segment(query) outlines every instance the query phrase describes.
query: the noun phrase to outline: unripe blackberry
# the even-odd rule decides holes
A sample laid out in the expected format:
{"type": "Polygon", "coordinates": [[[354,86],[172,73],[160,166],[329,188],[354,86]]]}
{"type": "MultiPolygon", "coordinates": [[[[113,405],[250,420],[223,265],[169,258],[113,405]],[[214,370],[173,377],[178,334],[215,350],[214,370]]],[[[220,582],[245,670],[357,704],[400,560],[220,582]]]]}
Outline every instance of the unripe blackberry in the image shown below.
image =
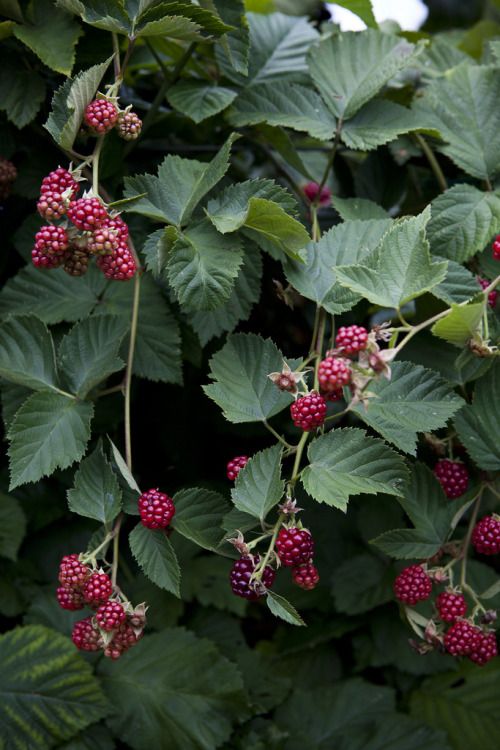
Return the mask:
{"type": "Polygon", "coordinates": [[[101,135],[105,134],[111,130],[115,125],[118,119],[119,113],[117,107],[111,102],[105,99],[96,99],[88,104],[85,110],[84,117],[85,123],[94,134],[101,135]]]}
{"type": "Polygon", "coordinates": [[[31,255],[33,265],[38,268],[42,268],[48,270],[60,267],[64,263],[68,256],[68,253],[61,255],[50,254],[46,252],[39,251],[34,245],[31,255]]]}
{"type": "Polygon", "coordinates": [[[120,241],[117,233],[108,227],[104,226],[93,231],[88,241],[88,249],[90,253],[97,255],[111,255],[119,248],[120,241]]]}
{"type": "Polygon", "coordinates": [[[130,111],[120,113],[116,128],[119,136],[127,141],[135,140],[139,137],[142,127],[142,121],[135,112],[130,111]]]}
{"type": "Polygon", "coordinates": [[[467,489],[469,481],[469,476],[466,466],[460,462],[447,459],[441,459],[436,464],[434,468],[434,473],[441,485],[447,497],[453,499],[462,495],[467,489]]]}
{"type": "Polygon", "coordinates": [[[315,588],[319,581],[319,574],[317,569],[313,564],[308,562],[300,565],[292,569],[292,578],[294,583],[301,588],[305,590],[311,590],[315,588]]]}
{"type": "Polygon", "coordinates": [[[71,554],[63,557],[60,563],[58,579],[62,586],[69,587],[78,587],[83,585],[89,577],[91,572],[87,565],[79,561],[79,554],[71,554]]]}
{"type": "Polygon", "coordinates": [[[69,244],[68,236],[66,230],[60,226],[48,225],[40,228],[35,237],[35,248],[38,254],[61,255],[65,254],[69,244]]]}
{"type": "Polygon", "coordinates": [[[68,191],[69,198],[72,199],[78,194],[79,186],[69,171],[59,166],[57,169],[51,172],[45,177],[43,178],[40,190],[41,195],[49,193],[57,193],[62,194],[68,191]]]}
{"type": "Polygon", "coordinates": [[[495,515],[491,515],[482,518],[475,526],[471,538],[472,544],[477,552],[486,555],[492,555],[500,553],[500,518],[495,515]]]}
{"type": "MultiPolygon", "coordinates": [[[[498,291],[495,289],[488,293],[488,305],[493,308],[495,308],[498,296],[498,291]]],[[[490,282],[486,279],[477,276],[477,280],[483,290],[489,286],[490,282]]]]}
{"type": "Polygon", "coordinates": [[[170,523],[175,513],[175,507],[172,498],[156,489],[151,489],[139,495],[138,506],[142,524],[149,529],[155,529],[166,528],[170,523]]]}
{"type": "Polygon", "coordinates": [[[83,586],[83,594],[86,603],[93,607],[96,607],[108,600],[112,593],[113,589],[111,579],[104,573],[96,573],[98,572],[92,574],[83,586]]]}
{"type": "Polygon", "coordinates": [[[125,241],[128,239],[129,234],[129,230],[127,225],[123,219],[120,216],[108,217],[102,226],[116,233],[119,239],[125,241]]]}
{"type": "Polygon", "coordinates": [[[72,587],[62,586],[57,588],[56,593],[56,597],[60,607],[67,610],[74,611],[82,609],[84,605],[83,595],[79,589],[72,587]]]}
{"type": "Polygon", "coordinates": [[[500,260],[500,234],[499,236],[498,234],[493,243],[492,251],[493,249],[493,258],[496,260],[500,260]]]}
{"type": "Polygon", "coordinates": [[[297,399],[290,407],[290,411],[292,419],[296,427],[299,427],[305,431],[310,431],[324,424],[327,408],[325,398],[313,390],[312,392],[297,399]]]}
{"type": "Polygon", "coordinates": [[[432,591],[432,581],[420,564],[416,564],[403,569],[394,582],[394,592],[397,599],[409,605],[414,605],[418,602],[428,599],[432,591]]]}
{"type": "Polygon", "coordinates": [[[70,221],[79,229],[83,231],[91,231],[102,226],[108,217],[106,209],[100,200],[94,196],[89,198],[81,198],[70,203],[67,211],[67,215],[70,221]]]}
{"type": "Polygon", "coordinates": [[[121,657],[122,654],[137,643],[142,637],[142,631],[138,636],[129,622],[124,622],[119,626],[118,630],[112,640],[105,649],[104,652],[105,657],[115,660],[121,657]]]}
{"type": "Polygon", "coordinates": [[[137,268],[134,258],[126,243],[121,240],[118,249],[111,255],[107,255],[98,257],[96,263],[104,274],[106,278],[122,281],[126,281],[130,279],[135,275],[137,268]]]}
{"type": "Polygon", "coordinates": [[[312,559],[314,552],[314,541],[310,532],[305,529],[283,527],[280,530],[275,545],[276,551],[282,565],[289,567],[294,567],[303,563],[307,563],[312,559]]]}
{"type": "Polygon", "coordinates": [[[126,614],[124,608],[119,602],[113,601],[109,601],[97,608],[96,615],[96,620],[99,627],[108,632],[115,630],[126,620],[126,614]]]}
{"type": "Polygon", "coordinates": [[[335,343],[337,348],[342,348],[344,354],[353,355],[361,351],[365,350],[368,342],[368,333],[365,328],[357,325],[352,325],[347,327],[340,327],[336,336],[335,343]]]}
{"type": "Polygon", "coordinates": [[[63,266],[65,272],[72,276],[78,277],[83,275],[87,272],[90,260],[89,253],[85,251],[77,249],[72,245],[63,266]]]}
{"type": "Polygon", "coordinates": [[[351,367],[349,361],[345,358],[329,356],[320,363],[318,371],[318,379],[321,392],[327,394],[336,394],[342,391],[343,386],[350,385],[352,374],[351,367]]]}
{"type": "Polygon", "coordinates": [[[446,650],[454,656],[464,656],[470,654],[478,646],[481,633],[480,629],[467,620],[462,620],[458,619],[447,631],[444,636],[444,645],[446,650]]]}
{"type": "Polygon", "coordinates": [[[265,566],[262,576],[261,582],[257,580],[251,581],[252,574],[258,565],[260,559],[258,555],[242,557],[234,562],[230,572],[230,582],[233,593],[236,595],[251,601],[255,601],[265,594],[265,590],[271,587],[274,581],[276,573],[270,566],[265,566]]]}
{"type": "Polygon", "coordinates": [[[331,191],[329,187],[325,185],[320,189],[319,183],[313,182],[309,182],[304,186],[303,190],[306,197],[311,203],[315,201],[319,197],[319,206],[327,206],[331,204],[331,191]]]}
{"type": "Polygon", "coordinates": [[[436,605],[439,618],[444,622],[453,623],[459,618],[464,617],[467,611],[467,604],[464,596],[460,593],[452,591],[444,591],[436,598],[436,605]]]}
{"type": "Polygon", "coordinates": [[[240,471],[247,463],[250,457],[246,456],[237,456],[228,462],[226,469],[227,478],[232,481],[235,481],[240,471]]]}
{"type": "Polygon", "coordinates": [[[74,624],[71,637],[76,647],[80,650],[94,652],[103,647],[102,639],[98,630],[93,625],[91,616],[79,621],[74,624]]]}
{"type": "Polygon", "coordinates": [[[481,631],[471,650],[468,655],[469,659],[480,666],[484,665],[498,655],[497,642],[495,632],[491,631],[485,633],[481,631]]]}
{"type": "Polygon", "coordinates": [[[37,205],[37,210],[42,217],[48,220],[56,220],[61,218],[66,212],[69,202],[65,201],[59,192],[51,191],[47,191],[40,196],[37,205]]]}

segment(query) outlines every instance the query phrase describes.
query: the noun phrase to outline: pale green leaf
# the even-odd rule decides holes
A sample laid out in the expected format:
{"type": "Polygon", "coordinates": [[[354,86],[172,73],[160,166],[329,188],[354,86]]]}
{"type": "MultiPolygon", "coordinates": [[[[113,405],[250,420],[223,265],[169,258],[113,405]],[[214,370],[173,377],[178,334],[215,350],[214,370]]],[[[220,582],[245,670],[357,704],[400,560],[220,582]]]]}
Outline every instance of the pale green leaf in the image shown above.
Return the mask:
{"type": "Polygon", "coordinates": [[[209,550],[216,550],[223,537],[222,521],[229,508],[228,502],[219,493],[199,488],[189,488],[176,493],[173,499],[176,511],[172,523],[173,528],[179,533],[199,546],[209,550]]]}
{"type": "MultiPolygon", "coordinates": [[[[432,294],[436,297],[443,300],[448,304],[465,302],[476,296],[481,290],[481,288],[476,277],[467,268],[452,260],[448,260],[447,274],[443,281],[432,289],[432,294]]],[[[439,260],[439,256],[434,256],[439,260]]]]}
{"type": "Polygon", "coordinates": [[[284,482],[281,478],[281,471],[282,449],[279,443],[257,453],[249,459],[245,467],[239,471],[234,487],[231,492],[231,499],[236,508],[263,521],[270,510],[282,500],[284,491],[284,482]]]}
{"type": "Polygon", "coordinates": [[[334,200],[334,207],[344,222],[355,220],[359,220],[363,221],[385,219],[389,218],[387,212],[379,205],[367,199],[359,198],[340,198],[336,196],[334,200]]]}
{"type": "Polygon", "coordinates": [[[34,52],[46,66],[57,72],[69,76],[74,65],[76,44],[82,33],[80,25],[66,12],[55,7],[51,0],[38,0],[27,7],[26,23],[14,26],[14,35],[34,52]]]}
{"type": "Polygon", "coordinates": [[[25,315],[8,319],[0,325],[0,376],[13,383],[30,388],[34,390],[57,389],[57,376],[54,347],[51,334],[43,323],[32,315],[25,315]]]}
{"type": "Polygon", "coordinates": [[[135,19],[134,34],[138,36],[164,36],[185,41],[195,41],[199,39],[201,30],[211,35],[218,36],[232,30],[232,25],[225,24],[217,14],[189,2],[161,2],[152,4],[135,19]]]}
{"type": "Polygon", "coordinates": [[[480,327],[483,314],[484,307],[483,303],[472,303],[467,305],[451,304],[449,313],[434,324],[431,330],[434,335],[447,341],[461,348],[477,333],[480,327]]]}
{"type": "Polygon", "coordinates": [[[464,407],[455,418],[455,426],[460,440],[471,457],[480,468],[489,471],[500,471],[500,365],[497,360],[490,369],[477,383],[472,404],[464,407]]]}
{"type": "Polygon", "coordinates": [[[180,578],[181,574],[178,561],[171,543],[164,529],[151,530],[138,523],[129,536],[129,541],[132,554],[145,575],[160,588],[164,589],[180,598],[180,578]]]}
{"type": "Polygon", "coordinates": [[[219,193],[208,202],[206,213],[219,232],[223,234],[235,231],[244,225],[249,209],[249,202],[251,198],[262,198],[276,203],[286,211],[295,214],[297,210],[297,203],[291,194],[273,180],[267,179],[253,179],[231,185],[219,193]]]}
{"type": "Polygon", "coordinates": [[[93,453],[82,461],[74,477],[74,487],[67,492],[69,510],[79,515],[97,520],[103,524],[110,524],[121,510],[121,503],[122,493],[115,475],[104,453],[100,440],[93,453]]]}
{"type": "Polygon", "coordinates": [[[121,0],[78,0],[55,0],[58,6],[78,15],[85,23],[97,28],[126,35],[132,34],[132,25],[131,20],[125,11],[121,0]]]}
{"type": "Polygon", "coordinates": [[[178,230],[174,227],[168,226],[161,229],[156,230],[148,236],[143,246],[143,251],[146,266],[152,273],[156,279],[161,279],[164,275],[169,254],[175,242],[179,236],[178,230]]]}
{"type": "Polygon", "coordinates": [[[237,92],[226,87],[213,85],[204,81],[189,80],[180,82],[168,90],[168,100],[175,109],[189,117],[197,124],[227,108],[237,96],[237,92]]]}
{"type": "Polygon", "coordinates": [[[16,498],[0,493],[0,556],[16,562],[19,548],[24,538],[26,530],[26,518],[20,503],[16,498]]]}
{"type": "Polygon", "coordinates": [[[127,465],[125,460],[116,446],[110,438],[108,437],[109,442],[111,446],[114,460],[119,471],[125,481],[130,489],[140,495],[141,491],[137,483],[127,465]]]}
{"type": "MultiPolygon", "coordinates": [[[[431,130],[430,119],[426,119],[423,113],[417,117],[413,111],[393,102],[382,99],[373,99],[363,106],[352,119],[348,120],[343,126],[341,134],[342,140],[348,148],[367,151],[372,150],[393,140],[402,134],[423,130],[431,130]]],[[[439,134],[433,131],[435,135],[439,134]]]]}
{"type": "Polygon", "coordinates": [[[292,258],[300,259],[299,251],[306,246],[310,239],[309,234],[303,225],[297,220],[288,214],[281,206],[274,202],[266,199],[253,197],[249,199],[248,209],[243,226],[246,235],[259,245],[263,244],[263,248],[266,249],[266,243],[292,258]]]}
{"type": "Polygon", "coordinates": [[[292,625],[301,626],[306,625],[292,604],[283,597],[270,590],[268,590],[266,597],[266,603],[271,612],[277,617],[292,625]]]}
{"type": "Polygon", "coordinates": [[[226,64],[232,67],[236,73],[247,75],[248,71],[249,45],[249,34],[248,21],[245,12],[245,8],[243,0],[205,0],[205,4],[214,7],[223,21],[235,27],[236,28],[220,38],[220,44],[224,52],[226,60],[226,64]]]}

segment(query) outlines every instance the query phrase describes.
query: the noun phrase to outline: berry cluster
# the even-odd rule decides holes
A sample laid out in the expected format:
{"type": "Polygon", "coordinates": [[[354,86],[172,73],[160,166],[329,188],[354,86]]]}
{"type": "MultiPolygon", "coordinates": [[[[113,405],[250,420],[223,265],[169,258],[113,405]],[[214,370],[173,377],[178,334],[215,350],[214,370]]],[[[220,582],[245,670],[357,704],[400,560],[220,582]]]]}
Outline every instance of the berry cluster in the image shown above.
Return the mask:
{"type": "Polygon", "coordinates": [[[101,136],[106,134],[115,128],[119,136],[126,140],[133,140],[139,137],[142,126],[142,122],[136,113],[130,111],[130,107],[123,111],[119,110],[114,102],[109,99],[103,97],[94,100],[87,105],[84,115],[84,122],[92,134],[97,136],[101,136]]]}
{"type": "Polygon", "coordinates": [[[463,463],[447,459],[441,459],[436,464],[434,468],[434,473],[441,485],[447,497],[453,499],[460,497],[468,488],[469,476],[467,469],[463,463]]]}
{"type": "Polygon", "coordinates": [[[226,472],[227,478],[232,481],[235,481],[238,475],[240,470],[248,463],[249,457],[245,456],[237,456],[231,460],[227,463],[226,472]]]}
{"type": "Polygon", "coordinates": [[[312,203],[317,200],[320,207],[330,206],[332,196],[330,188],[326,185],[320,188],[319,184],[315,182],[309,182],[304,185],[303,190],[304,194],[309,202],[312,203]]]}
{"type": "Polygon", "coordinates": [[[6,200],[10,194],[12,184],[15,180],[17,176],[17,170],[14,164],[10,161],[0,156],[0,202],[6,200]]]}
{"type": "MultiPolygon", "coordinates": [[[[498,297],[498,291],[495,289],[488,293],[488,304],[491,308],[495,308],[498,297]]],[[[477,280],[483,290],[489,286],[490,282],[486,279],[477,276],[477,280]]]]}
{"type": "Polygon", "coordinates": [[[500,554],[500,517],[496,515],[492,515],[484,517],[478,522],[473,530],[471,541],[476,551],[481,554],[490,555],[500,554]]]}
{"type": "Polygon", "coordinates": [[[493,258],[496,260],[500,260],[500,235],[497,235],[494,240],[492,248],[493,254],[493,258]]]}
{"type": "Polygon", "coordinates": [[[151,489],[141,494],[138,501],[138,508],[142,524],[147,528],[152,529],[164,529],[169,525],[175,513],[175,507],[171,498],[166,494],[161,492],[157,489],[151,489]]]}

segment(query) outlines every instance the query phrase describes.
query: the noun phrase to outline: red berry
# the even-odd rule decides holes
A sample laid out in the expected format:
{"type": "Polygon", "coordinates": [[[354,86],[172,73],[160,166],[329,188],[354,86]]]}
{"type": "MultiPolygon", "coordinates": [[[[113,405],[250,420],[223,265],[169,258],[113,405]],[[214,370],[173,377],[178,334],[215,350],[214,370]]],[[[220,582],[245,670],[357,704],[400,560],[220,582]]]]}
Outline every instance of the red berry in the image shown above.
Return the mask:
{"type": "Polygon", "coordinates": [[[127,225],[120,216],[114,216],[107,219],[102,226],[107,228],[116,233],[120,240],[127,240],[129,235],[129,231],[127,225]]]}
{"type": "Polygon", "coordinates": [[[91,606],[96,606],[107,601],[111,595],[113,590],[111,579],[104,573],[98,573],[96,572],[91,575],[84,585],[83,592],[85,602],[91,606]]]}
{"type": "Polygon", "coordinates": [[[131,279],[135,274],[137,269],[135,261],[126,242],[120,241],[119,245],[112,255],[101,256],[96,260],[97,265],[103,272],[106,278],[123,281],[131,279]]]}
{"type": "Polygon", "coordinates": [[[496,260],[500,260],[500,235],[497,235],[494,242],[493,243],[493,258],[496,260]]]}
{"type": "Polygon", "coordinates": [[[226,473],[229,480],[234,481],[238,475],[240,470],[245,466],[249,459],[249,456],[237,456],[228,462],[226,469],[226,473]]]}
{"type": "Polygon", "coordinates": [[[320,187],[318,183],[314,182],[308,182],[303,189],[306,197],[311,203],[316,200],[319,193],[319,206],[326,206],[330,205],[331,201],[331,192],[330,188],[326,185],[322,187],[320,192],[320,187]]]}
{"type": "Polygon", "coordinates": [[[91,571],[84,563],[80,562],[78,554],[71,554],[63,557],[60,563],[58,579],[62,586],[71,587],[75,587],[82,586],[89,577],[91,571]]]}
{"type": "Polygon", "coordinates": [[[79,229],[85,231],[91,231],[102,226],[108,217],[106,209],[99,199],[95,197],[89,198],[81,198],[70,203],[67,211],[67,215],[71,222],[79,229]]]}
{"type": "Polygon", "coordinates": [[[64,255],[68,247],[69,242],[66,230],[60,226],[48,225],[43,227],[35,234],[35,244],[34,248],[39,255],[43,254],[54,255],[64,255]]]}
{"type": "Polygon", "coordinates": [[[17,170],[14,164],[10,161],[1,157],[0,158],[0,185],[3,186],[9,185],[14,182],[17,176],[17,170]]]}
{"type": "Polygon", "coordinates": [[[326,402],[323,396],[314,391],[297,399],[290,407],[291,416],[295,426],[302,428],[305,431],[310,431],[322,425],[324,422],[326,414],[326,402]]]}
{"type": "Polygon", "coordinates": [[[72,634],[72,638],[73,642],[78,649],[81,650],[94,652],[99,650],[103,644],[99,631],[94,627],[91,616],[76,622],[73,627],[72,634]]]}
{"type": "Polygon", "coordinates": [[[104,134],[110,131],[115,125],[118,119],[119,113],[115,105],[111,102],[105,99],[98,99],[89,103],[85,109],[84,120],[86,125],[96,134],[104,134]]]}
{"type": "Polygon", "coordinates": [[[135,112],[130,111],[120,113],[118,120],[117,129],[118,135],[125,140],[130,141],[138,138],[142,128],[142,121],[135,112]]]}
{"type": "Polygon", "coordinates": [[[446,459],[441,459],[436,464],[434,468],[434,473],[441,485],[445,493],[448,498],[456,498],[462,495],[467,489],[469,481],[469,477],[467,469],[463,463],[446,459]]]}
{"type": "Polygon", "coordinates": [[[480,666],[482,666],[492,659],[497,656],[498,652],[495,632],[491,631],[485,633],[481,631],[472,649],[468,655],[469,659],[480,666]]]}
{"type": "Polygon", "coordinates": [[[261,581],[256,580],[250,581],[251,577],[259,562],[260,558],[256,555],[243,557],[235,561],[231,569],[230,576],[230,582],[233,593],[252,602],[264,595],[266,589],[271,587],[274,581],[276,573],[274,569],[269,566],[265,566],[261,581]]]}
{"type": "Polygon", "coordinates": [[[137,636],[131,624],[127,622],[123,622],[119,627],[117,632],[104,651],[104,655],[108,658],[115,660],[121,657],[124,652],[136,644],[142,637],[142,632],[137,636]]]}
{"type": "Polygon", "coordinates": [[[463,594],[452,591],[444,591],[436,598],[436,605],[439,618],[444,622],[454,623],[459,617],[463,617],[466,613],[467,609],[467,604],[463,594]]]}
{"type": "Polygon", "coordinates": [[[277,554],[282,564],[288,567],[293,567],[308,562],[312,559],[314,552],[314,541],[309,531],[305,529],[283,527],[279,532],[275,545],[277,554]]]}
{"type": "Polygon", "coordinates": [[[43,178],[40,190],[41,195],[49,193],[57,193],[61,194],[68,190],[69,198],[73,199],[77,194],[79,190],[79,186],[69,171],[59,166],[57,169],[51,172],[47,176],[43,178]]]}
{"type": "Polygon", "coordinates": [[[500,553],[500,519],[495,515],[483,517],[476,525],[472,534],[472,543],[477,552],[486,555],[492,555],[500,553]]]}
{"type": "MultiPolygon", "coordinates": [[[[498,290],[492,290],[488,295],[488,305],[493,308],[496,306],[498,295],[498,290]]],[[[477,280],[483,290],[489,286],[490,282],[486,279],[477,276],[477,280]]]]}
{"type": "Polygon", "coordinates": [[[175,513],[175,507],[171,498],[157,489],[151,489],[141,494],[138,501],[138,506],[142,524],[149,529],[156,529],[168,527],[175,513]]]}
{"type": "Polygon", "coordinates": [[[365,328],[357,325],[353,325],[346,327],[340,327],[337,334],[335,342],[337,348],[341,348],[345,354],[352,355],[358,352],[366,349],[368,338],[368,333],[365,328]]]}
{"type": "Polygon", "coordinates": [[[318,371],[318,378],[321,392],[328,394],[341,394],[342,388],[350,383],[352,374],[349,361],[345,358],[328,356],[320,363],[318,371]]]}
{"type": "Polygon", "coordinates": [[[405,603],[410,605],[414,605],[418,602],[428,599],[431,594],[432,588],[432,582],[430,578],[424,570],[421,565],[416,564],[403,569],[394,582],[394,591],[396,598],[405,603]]]}
{"type": "Polygon", "coordinates": [[[57,588],[56,595],[57,600],[61,608],[74,611],[82,609],[84,603],[82,593],[77,588],[62,586],[57,588]]]}
{"type": "Polygon", "coordinates": [[[98,625],[101,629],[109,632],[117,629],[126,619],[126,614],[124,608],[119,602],[113,601],[109,601],[97,608],[96,619],[98,625]]]}
{"type": "Polygon", "coordinates": [[[482,631],[467,620],[457,620],[448,630],[444,636],[444,645],[447,651],[454,656],[468,655],[478,644],[479,638],[482,631]]]}
{"type": "Polygon", "coordinates": [[[305,590],[311,590],[315,588],[319,581],[319,574],[317,568],[312,563],[308,562],[300,565],[292,569],[292,578],[294,583],[301,588],[305,590]]]}
{"type": "Polygon", "coordinates": [[[53,269],[62,265],[67,257],[67,254],[63,255],[55,255],[40,251],[34,246],[31,255],[33,265],[38,268],[53,269]]]}
{"type": "Polygon", "coordinates": [[[112,255],[118,248],[120,241],[116,232],[104,226],[93,231],[88,242],[88,251],[97,255],[112,255]]]}

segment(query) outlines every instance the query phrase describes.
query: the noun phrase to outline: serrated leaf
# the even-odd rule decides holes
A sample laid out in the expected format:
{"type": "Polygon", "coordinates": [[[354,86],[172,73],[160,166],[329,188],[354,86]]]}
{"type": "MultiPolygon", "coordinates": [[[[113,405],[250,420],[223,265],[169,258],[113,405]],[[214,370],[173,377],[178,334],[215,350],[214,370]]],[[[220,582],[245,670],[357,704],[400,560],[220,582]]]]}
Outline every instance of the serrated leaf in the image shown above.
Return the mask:
{"type": "Polygon", "coordinates": [[[448,265],[446,277],[443,281],[432,289],[432,294],[436,297],[443,300],[449,304],[466,302],[480,292],[481,288],[475,276],[463,266],[453,260],[448,260],[448,265]]]}
{"type": "Polygon", "coordinates": [[[299,251],[303,249],[310,239],[309,234],[303,225],[291,216],[277,203],[261,198],[252,197],[249,201],[248,210],[243,227],[246,235],[252,239],[259,245],[263,243],[263,249],[266,249],[266,243],[292,258],[300,259],[299,251]]]}
{"type": "Polygon", "coordinates": [[[136,481],[128,468],[125,460],[116,446],[108,436],[108,440],[111,446],[113,457],[120,472],[130,489],[141,495],[141,491],[136,481]]]}
{"type": "Polygon", "coordinates": [[[156,230],[147,237],[143,247],[143,253],[145,257],[146,266],[152,273],[156,279],[161,279],[164,274],[169,254],[175,242],[179,236],[178,230],[175,227],[170,226],[156,230]]]}
{"type": "Polygon", "coordinates": [[[195,41],[199,39],[201,30],[217,37],[229,31],[234,27],[223,22],[217,14],[189,2],[162,2],[151,4],[136,17],[134,25],[134,36],[164,36],[185,41],[195,41]]]}
{"type": "Polygon", "coordinates": [[[348,148],[367,151],[374,149],[393,140],[402,134],[423,130],[430,131],[435,135],[440,135],[437,131],[432,129],[431,118],[426,118],[423,112],[418,116],[411,110],[393,102],[382,99],[373,99],[364,105],[353,117],[344,124],[341,133],[342,140],[348,148]]]}
{"type": "Polygon", "coordinates": [[[437,197],[431,204],[431,217],[427,226],[427,234],[433,254],[462,263],[483,249],[492,236],[500,231],[500,198],[495,193],[482,191],[471,185],[458,183],[437,197]]]}
{"type": "Polygon", "coordinates": [[[249,32],[247,19],[243,0],[206,0],[207,3],[215,7],[219,15],[225,22],[234,26],[234,30],[220,38],[220,44],[223,50],[228,64],[233,68],[235,72],[246,76],[248,72],[249,44],[249,32]]]}
{"type": "Polygon", "coordinates": [[[295,214],[297,210],[297,205],[296,201],[289,192],[272,180],[268,179],[253,179],[228,186],[208,202],[206,213],[216,228],[223,234],[235,231],[244,225],[249,209],[249,202],[251,198],[261,198],[274,202],[288,212],[295,214]]]}
{"type": "Polygon", "coordinates": [[[19,502],[16,498],[0,493],[0,556],[16,562],[19,548],[24,538],[26,530],[26,517],[19,502]]]}
{"type": "Polygon", "coordinates": [[[313,440],[308,449],[309,465],[302,470],[301,479],[305,489],[317,501],[345,510],[350,496],[363,493],[368,494],[386,493],[391,495],[402,496],[407,475],[404,459],[380,439],[369,437],[364,430],[353,428],[334,429],[334,430],[313,440]]]}
{"type": "Polygon", "coordinates": [[[291,403],[292,399],[290,395],[277,389],[267,376],[272,372],[281,371],[284,359],[282,354],[271,340],[262,338],[254,334],[236,334],[229,336],[224,347],[210,359],[210,377],[214,382],[203,387],[207,396],[220,406],[226,419],[234,423],[265,421],[291,403]]]}
{"type": "Polygon", "coordinates": [[[43,323],[30,314],[9,319],[0,325],[0,376],[13,383],[27,387],[34,390],[57,389],[57,377],[54,348],[51,334],[43,323]]]}
{"type": "Polygon", "coordinates": [[[278,444],[257,453],[249,459],[246,465],[238,474],[234,487],[231,492],[231,499],[236,508],[263,521],[270,510],[282,499],[284,491],[284,482],[281,478],[282,447],[278,444]]]}
{"type": "Polygon", "coordinates": [[[325,102],[333,114],[342,120],[346,120],[355,115],[358,110],[378,93],[383,86],[401,70],[413,63],[414,59],[422,51],[422,46],[410,44],[405,39],[371,29],[360,32],[346,32],[336,36],[328,37],[312,50],[309,56],[309,71],[325,102]]]}
{"type": "Polygon", "coordinates": [[[6,431],[7,431],[17,411],[31,394],[31,389],[4,381],[0,384],[1,386],[0,394],[2,403],[2,417],[6,431]]]}
{"type": "Polygon", "coordinates": [[[85,2],[78,0],[57,0],[57,5],[79,16],[86,23],[100,29],[127,35],[132,34],[133,30],[131,20],[124,9],[123,4],[120,0],[85,0],[85,2]]]}
{"type": "Polygon", "coordinates": [[[500,436],[499,432],[500,418],[500,365],[497,360],[490,369],[477,383],[472,404],[464,407],[455,418],[455,428],[461,441],[471,457],[480,468],[489,471],[500,471],[500,436]]]}
{"type": "Polygon", "coordinates": [[[120,370],[125,366],[124,361],[117,356],[127,327],[124,320],[118,316],[102,315],[86,319],[76,324],[62,340],[58,352],[58,363],[70,391],[83,399],[97,384],[107,379],[111,374],[120,370]]]}
{"type": "Polygon", "coordinates": [[[431,330],[434,335],[449,342],[461,348],[477,333],[480,327],[484,309],[483,302],[465,305],[451,304],[449,313],[434,324],[431,330]]]}
{"type": "Polygon", "coordinates": [[[237,92],[226,87],[214,85],[203,81],[180,81],[168,91],[168,100],[174,108],[191,119],[197,124],[227,108],[237,96],[237,92]]]}
{"type": "Polygon", "coordinates": [[[215,551],[220,543],[223,536],[222,523],[223,518],[229,509],[229,504],[219,493],[199,488],[190,488],[176,493],[173,499],[176,511],[172,523],[173,528],[179,533],[205,549],[215,551]]]}
{"type": "Polygon", "coordinates": [[[45,65],[55,71],[70,76],[75,59],[75,49],[78,39],[82,33],[82,29],[69,14],[55,7],[51,0],[36,0],[36,2],[29,5],[26,19],[28,23],[19,24],[14,27],[14,35],[34,52],[45,65]]]}
{"type": "Polygon", "coordinates": [[[425,211],[418,216],[401,220],[395,223],[384,236],[370,259],[370,265],[344,266],[335,268],[339,282],[353,292],[367,298],[370,302],[386,307],[400,308],[404,304],[430,290],[445,278],[447,270],[447,262],[431,262],[429,246],[425,233],[425,227],[430,214],[425,211]]]}
{"type": "Polygon", "coordinates": [[[305,623],[293,606],[283,597],[268,589],[266,596],[266,603],[271,612],[277,617],[292,625],[301,626],[305,626],[305,623]]]}
{"type": "Polygon", "coordinates": [[[408,362],[394,362],[391,367],[392,372],[391,379],[381,378],[372,381],[369,386],[369,392],[375,394],[369,400],[366,407],[359,404],[352,409],[361,419],[399,449],[412,455],[416,455],[418,433],[429,432],[445,426],[447,422],[464,403],[462,398],[455,393],[450,385],[433,371],[408,362]]]}
{"type": "Polygon", "coordinates": [[[45,85],[43,79],[32,70],[21,70],[12,57],[3,53],[0,58],[0,109],[6,113],[7,119],[20,129],[24,127],[34,119],[45,97],[45,85]]]}
{"type": "Polygon", "coordinates": [[[371,220],[388,219],[389,217],[385,209],[372,201],[361,198],[340,198],[335,196],[335,209],[338,213],[344,222],[355,220],[366,221],[371,220]]]}
{"type": "Polygon", "coordinates": [[[180,578],[181,574],[178,561],[170,540],[163,529],[151,530],[138,523],[129,536],[129,540],[131,551],[144,574],[159,587],[168,591],[180,598],[180,578]]]}
{"type": "Polygon", "coordinates": [[[56,468],[65,469],[81,458],[85,451],[90,434],[90,423],[93,413],[93,405],[87,402],[80,402],[57,393],[39,392],[32,395],[18,411],[10,427],[8,435],[10,441],[9,454],[10,459],[11,489],[23,484],[36,481],[53,473],[56,468]]]}
{"type": "Polygon", "coordinates": [[[121,502],[122,494],[116,477],[104,454],[101,441],[92,453],[82,461],[74,478],[74,488],[67,492],[69,510],[79,515],[97,520],[103,524],[110,524],[121,510],[121,502]]]}

